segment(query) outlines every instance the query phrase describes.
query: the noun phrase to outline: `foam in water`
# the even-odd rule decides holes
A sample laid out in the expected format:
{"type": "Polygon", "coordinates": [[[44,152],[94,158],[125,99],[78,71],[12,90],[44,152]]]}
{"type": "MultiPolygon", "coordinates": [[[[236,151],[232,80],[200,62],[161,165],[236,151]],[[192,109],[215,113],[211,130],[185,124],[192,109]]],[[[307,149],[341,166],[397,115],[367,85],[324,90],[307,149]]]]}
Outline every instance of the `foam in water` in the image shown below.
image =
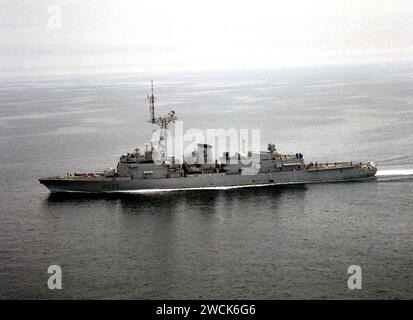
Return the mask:
{"type": "Polygon", "coordinates": [[[413,175],[413,169],[394,169],[392,170],[379,170],[377,171],[376,176],[380,177],[381,176],[398,176],[413,175]]]}

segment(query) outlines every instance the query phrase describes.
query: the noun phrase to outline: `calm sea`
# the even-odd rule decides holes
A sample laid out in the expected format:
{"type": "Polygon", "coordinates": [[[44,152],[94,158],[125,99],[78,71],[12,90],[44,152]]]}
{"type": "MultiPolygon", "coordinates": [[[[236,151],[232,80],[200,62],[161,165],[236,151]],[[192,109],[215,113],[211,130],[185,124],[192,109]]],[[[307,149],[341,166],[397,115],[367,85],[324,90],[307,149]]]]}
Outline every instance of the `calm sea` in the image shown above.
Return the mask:
{"type": "Polygon", "coordinates": [[[154,298],[327,299],[352,299],[413,298],[413,64],[388,64],[200,73],[148,74],[128,73],[0,77],[0,298],[58,299],[63,298],[150,299],[154,298]],[[146,122],[149,116],[145,97],[149,92],[150,79],[154,80],[159,114],[175,110],[186,128],[260,128],[262,147],[271,142],[282,152],[303,153],[306,161],[374,160],[379,169],[377,179],[372,181],[284,187],[176,192],[106,196],[53,196],[36,180],[40,177],[76,171],[93,171],[116,165],[119,156],[149,141],[153,128],[146,122]],[[62,267],[64,289],[51,291],[47,286],[47,268],[54,263],[62,267]],[[359,265],[362,269],[362,290],[349,290],[347,285],[349,265],[359,265]]]}

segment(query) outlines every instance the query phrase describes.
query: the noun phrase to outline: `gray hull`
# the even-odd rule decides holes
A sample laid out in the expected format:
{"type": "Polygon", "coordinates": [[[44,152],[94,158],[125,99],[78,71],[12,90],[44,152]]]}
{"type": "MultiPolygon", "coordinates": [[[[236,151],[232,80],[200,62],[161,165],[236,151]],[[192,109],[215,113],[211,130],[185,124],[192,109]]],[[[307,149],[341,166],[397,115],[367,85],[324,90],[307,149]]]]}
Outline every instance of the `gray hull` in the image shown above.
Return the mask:
{"type": "Polygon", "coordinates": [[[52,192],[90,192],[97,193],[120,192],[129,192],[145,190],[198,189],[209,188],[240,187],[293,184],[299,184],[329,182],[345,181],[362,179],[371,177],[375,175],[376,170],[369,169],[358,167],[291,171],[282,172],[260,173],[253,175],[232,175],[216,173],[212,174],[189,175],[185,177],[168,178],[134,179],[123,177],[94,177],[54,178],[40,179],[39,181],[47,187],[52,192]]]}

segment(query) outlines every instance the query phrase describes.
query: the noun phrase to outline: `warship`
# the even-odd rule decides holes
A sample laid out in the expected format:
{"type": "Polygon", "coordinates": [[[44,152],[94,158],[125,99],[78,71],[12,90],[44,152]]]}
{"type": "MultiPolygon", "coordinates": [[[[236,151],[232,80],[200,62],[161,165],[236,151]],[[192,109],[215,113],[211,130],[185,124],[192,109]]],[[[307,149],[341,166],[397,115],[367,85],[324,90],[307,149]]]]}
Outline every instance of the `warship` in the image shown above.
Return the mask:
{"type": "Polygon", "coordinates": [[[305,163],[302,153],[290,154],[283,154],[278,152],[274,144],[268,144],[268,150],[254,153],[250,151],[246,154],[236,152],[232,155],[225,151],[220,159],[213,160],[212,145],[201,143],[197,144],[196,149],[188,156],[184,156],[182,161],[177,161],[175,156],[167,156],[167,130],[169,125],[177,120],[176,112],[172,111],[163,116],[155,117],[155,100],[152,81],[151,93],[148,97],[150,116],[150,122],[160,128],[158,145],[156,149],[152,146],[142,151],[137,147],[132,153],[123,154],[120,158],[116,168],[110,168],[101,172],[89,173],[76,173],[39,179],[40,183],[47,187],[53,193],[67,192],[96,193],[153,191],[224,188],[257,187],[275,185],[319,183],[360,180],[372,177],[376,174],[377,170],[373,162],[361,162],[305,163]]]}

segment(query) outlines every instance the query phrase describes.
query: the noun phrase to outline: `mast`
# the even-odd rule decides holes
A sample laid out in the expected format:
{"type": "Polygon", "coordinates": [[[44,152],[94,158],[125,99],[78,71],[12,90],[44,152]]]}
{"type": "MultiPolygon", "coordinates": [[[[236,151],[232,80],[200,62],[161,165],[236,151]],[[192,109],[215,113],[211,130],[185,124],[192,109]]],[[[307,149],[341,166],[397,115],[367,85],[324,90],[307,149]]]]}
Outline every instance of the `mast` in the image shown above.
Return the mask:
{"type": "Polygon", "coordinates": [[[154,124],[155,122],[155,113],[154,106],[155,98],[153,92],[153,80],[151,80],[151,95],[149,96],[148,94],[147,99],[149,102],[149,108],[151,119],[148,121],[154,124]]]}
{"type": "Polygon", "coordinates": [[[146,97],[149,103],[150,114],[150,118],[149,122],[159,126],[160,130],[159,140],[158,145],[158,151],[160,155],[162,163],[166,161],[167,155],[167,131],[168,127],[171,122],[174,123],[178,119],[174,111],[170,111],[167,115],[161,116],[157,118],[155,116],[155,110],[154,106],[155,98],[153,92],[153,80],[151,80],[151,95],[146,97]]]}

